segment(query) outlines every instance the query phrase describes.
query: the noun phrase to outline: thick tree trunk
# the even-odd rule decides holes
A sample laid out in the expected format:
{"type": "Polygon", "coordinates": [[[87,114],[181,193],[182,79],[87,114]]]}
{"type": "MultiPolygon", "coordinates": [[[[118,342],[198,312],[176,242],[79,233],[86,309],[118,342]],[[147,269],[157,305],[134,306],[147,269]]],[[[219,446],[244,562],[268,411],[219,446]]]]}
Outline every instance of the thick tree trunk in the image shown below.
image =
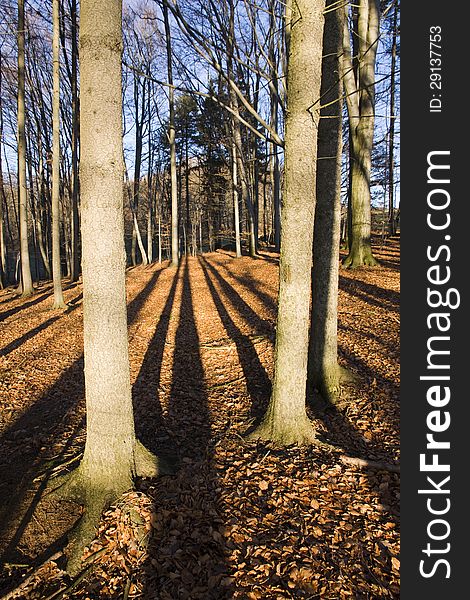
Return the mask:
{"type": "Polygon", "coordinates": [[[31,273],[28,240],[28,217],[27,194],[26,169],[25,112],[25,30],[24,7],[24,0],[18,0],[18,101],[17,120],[18,142],[18,185],[19,207],[20,250],[21,258],[21,287],[23,296],[30,296],[34,293],[31,273]]]}
{"type": "MultiPolygon", "coordinates": [[[[342,50],[342,32],[344,13],[340,10],[326,10],[323,43],[323,53],[321,91],[321,113],[318,135],[318,148],[316,190],[317,200],[315,214],[312,283],[312,305],[309,354],[309,382],[317,388],[325,399],[333,401],[339,389],[342,372],[337,361],[337,312],[341,201],[342,117],[342,87],[339,62],[342,50]]],[[[334,8],[335,0],[327,0],[326,7],[334,8]]]]}
{"type": "Polygon", "coordinates": [[[86,511],[75,534],[75,549],[68,567],[74,573],[78,568],[81,548],[90,540],[103,508],[131,487],[136,474],[147,476],[156,474],[156,460],[135,438],[129,367],[125,282],[125,260],[123,206],[123,180],[121,63],[122,41],[122,5],[120,1],[107,0],[97,3],[92,0],[82,0],[80,37],[81,95],[81,170],[84,319],[85,386],[87,415],[87,434],[84,455],[79,467],[65,482],[65,492],[85,502],[86,511]]]}
{"type": "Polygon", "coordinates": [[[283,208],[281,217],[282,239],[281,243],[279,299],[275,355],[275,374],[271,399],[265,418],[253,436],[271,439],[284,444],[313,442],[315,438],[313,429],[306,414],[306,388],[310,307],[313,230],[315,206],[315,189],[318,123],[319,119],[318,102],[320,91],[324,0],[299,0],[293,4],[288,75],[288,105],[285,136],[285,170],[283,208]]]}
{"type": "Polygon", "coordinates": [[[53,149],[52,172],[52,265],[54,294],[52,307],[55,309],[65,308],[65,304],[62,291],[61,255],[60,254],[60,206],[59,202],[60,186],[60,74],[59,51],[59,0],[53,0],[53,149]]]}

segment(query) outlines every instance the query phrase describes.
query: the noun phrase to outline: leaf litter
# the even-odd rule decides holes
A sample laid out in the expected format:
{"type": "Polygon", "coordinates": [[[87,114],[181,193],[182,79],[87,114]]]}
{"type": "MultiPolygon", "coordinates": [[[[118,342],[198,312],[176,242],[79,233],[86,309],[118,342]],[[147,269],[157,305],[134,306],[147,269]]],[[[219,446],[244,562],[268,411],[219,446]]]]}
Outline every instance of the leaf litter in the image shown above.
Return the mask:
{"type": "Polygon", "coordinates": [[[399,464],[399,296],[399,243],[391,239],[383,249],[375,248],[384,265],[374,269],[340,270],[339,317],[339,362],[359,377],[359,383],[343,387],[337,406],[318,411],[309,405],[308,412],[319,438],[338,448],[338,453],[324,446],[279,448],[270,443],[249,441],[243,437],[247,427],[262,415],[269,400],[273,369],[278,268],[275,254],[264,252],[258,261],[247,257],[237,260],[221,251],[183,262],[178,271],[161,265],[128,270],[129,333],[135,419],[138,436],[152,451],[179,459],[176,474],[141,482],[103,514],[96,537],[84,553],[83,571],[72,581],[63,570],[64,536],[82,512],[75,504],[50,501],[43,491],[49,478],[79,461],[85,437],[82,343],[81,284],[64,290],[69,307],[65,312],[50,310],[51,288],[45,285],[32,300],[13,298],[5,291],[0,292],[0,418],[0,548],[3,559],[0,593],[12,598],[141,598],[176,599],[399,598],[399,473],[379,466],[399,464]],[[379,469],[341,461],[344,454],[378,464],[379,469]]]}

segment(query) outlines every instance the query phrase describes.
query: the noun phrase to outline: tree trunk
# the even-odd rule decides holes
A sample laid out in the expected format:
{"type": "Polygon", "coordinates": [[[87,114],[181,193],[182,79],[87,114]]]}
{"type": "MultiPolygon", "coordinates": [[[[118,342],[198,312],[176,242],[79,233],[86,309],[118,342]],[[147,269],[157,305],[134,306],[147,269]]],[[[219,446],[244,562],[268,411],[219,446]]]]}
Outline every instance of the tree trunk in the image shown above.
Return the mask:
{"type": "MultiPolygon", "coordinates": [[[[4,186],[2,157],[1,146],[0,149],[0,288],[3,289],[7,284],[7,273],[6,254],[5,231],[4,209],[7,213],[6,195],[4,186]]],[[[3,140],[3,113],[2,90],[2,59],[1,48],[0,51],[0,140],[3,140]]]]}
{"type": "Polygon", "coordinates": [[[284,201],[281,219],[282,236],[280,259],[280,277],[275,359],[275,375],[270,403],[263,421],[252,436],[275,440],[284,444],[314,442],[315,435],[306,413],[306,389],[310,303],[313,229],[316,196],[315,191],[318,122],[319,118],[318,103],[320,90],[324,0],[299,0],[293,4],[288,73],[288,104],[285,135],[285,156],[284,201]]]}
{"type": "Polygon", "coordinates": [[[156,460],[135,438],[129,367],[125,282],[125,261],[123,203],[122,96],[121,90],[122,6],[121,1],[107,0],[97,3],[92,0],[82,0],[80,38],[81,106],[80,110],[82,225],[85,383],[87,418],[87,434],[84,455],[79,467],[66,481],[65,492],[84,501],[86,510],[74,537],[74,552],[68,567],[72,573],[78,571],[80,553],[84,544],[88,543],[103,509],[132,486],[134,475],[156,475],[156,460]]]}
{"type": "Polygon", "coordinates": [[[53,149],[52,172],[52,262],[53,284],[54,291],[52,308],[56,309],[65,308],[65,304],[62,291],[61,255],[60,254],[60,207],[59,203],[60,185],[60,76],[59,47],[59,0],[53,0],[53,149]]]}
{"type": "Polygon", "coordinates": [[[319,390],[325,399],[333,401],[338,391],[342,372],[337,361],[337,312],[341,201],[342,117],[342,87],[339,62],[342,50],[342,32],[344,13],[340,10],[328,10],[334,8],[335,0],[327,0],[323,42],[323,54],[321,88],[321,113],[318,135],[318,148],[316,190],[317,199],[315,213],[312,282],[312,305],[309,356],[309,382],[319,390]]]}
{"type": "Polygon", "coordinates": [[[163,9],[165,32],[167,56],[167,68],[169,88],[169,131],[168,135],[170,150],[170,166],[171,188],[171,265],[174,267],[178,266],[179,261],[178,250],[178,193],[177,178],[176,155],[175,132],[175,124],[174,93],[172,71],[172,62],[171,35],[168,12],[167,0],[164,0],[162,5],[163,9]]]}
{"type": "Polygon", "coordinates": [[[23,296],[30,296],[34,293],[31,273],[28,240],[28,217],[27,194],[26,169],[25,112],[25,30],[24,7],[24,0],[18,0],[18,105],[17,114],[18,146],[18,185],[19,207],[20,250],[21,258],[21,287],[23,296]]]}
{"type": "Polygon", "coordinates": [[[392,237],[396,232],[396,227],[394,207],[394,152],[395,130],[395,80],[396,64],[397,42],[397,23],[398,7],[396,2],[394,7],[391,57],[390,92],[390,115],[389,138],[388,169],[388,225],[389,233],[392,237]]]}
{"type": "Polygon", "coordinates": [[[359,0],[357,7],[357,18],[354,25],[353,42],[357,44],[357,60],[353,60],[351,54],[351,44],[348,23],[348,5],[344,6],[345,15],[343,33],[343,51],[342,72],[344,81],[349,118],[350,140],[350,201],[351,211],[350,246],[349,253],[343,262],[344,267],[354,268],[362,266],[375,266],[377,262],[372,253],[371,244],[371,202],[370,183],[371,161],[374,127],[375,97],[375,61],[379,32],[379,11],[378,0],[359,0]]]}
{"type": "Polygon", "coordinates": [[[233,200],[234,222],[235,237],[236,257],[238,258],[242,256],[241,250],[240,229],[239,204],[238,191],[238,183],[237,160],[237,155],[235,142],[232,140],[231,150],[232,166],[232,196],[233,200]]]}
{"type": "MultiPolygon", "coordinates": [[[[270,13],[269,17],[270,25],[269,32],[270,36],[269,49],[269,56],[271,71],[271,75],[274,89],[270,92],[270,105],[271,111],[270,124],[273,130],[277,133],[278,129],[278,79],[275,49],[275,39],[277,35],[276,29],[277,27],[275,13],[276,15],[276,0],[271,0],[270,5],[270,13]]],[[[280,249],[280,175],[278,149],[277,144],[270,142],[270,165],[271,187],[271,193],[274,217],[274,245],[277,253],[280,249]]]]}
{"type": "Polygon", "coordinates": [[[70,277],[72,282],[77,281],[79,277],[80,269],[79,240],[79,188],[78,165],[79,127],[79,106],[77,76],[77,63],[78,59],[77,38],[77,0],[71,0],[71,20],[72,54],[71,83],[72,105],[72,195],[71,244],[72,250],[71,273],[70,277]]]}

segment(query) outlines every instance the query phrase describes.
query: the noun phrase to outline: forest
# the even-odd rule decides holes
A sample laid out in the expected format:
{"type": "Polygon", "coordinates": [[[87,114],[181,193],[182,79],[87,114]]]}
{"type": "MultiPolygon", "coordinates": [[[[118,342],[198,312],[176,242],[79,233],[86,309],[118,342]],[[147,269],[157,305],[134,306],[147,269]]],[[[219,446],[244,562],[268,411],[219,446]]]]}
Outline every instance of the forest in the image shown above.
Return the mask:
{"type": "Polygon", "coordinates": [[[398,598],[400,594],[400,363],[400,164],[399,160],[400,8],[399,0],[79,0],[0,0],[0,598],[7,599],[342,599],[398,598]]]}

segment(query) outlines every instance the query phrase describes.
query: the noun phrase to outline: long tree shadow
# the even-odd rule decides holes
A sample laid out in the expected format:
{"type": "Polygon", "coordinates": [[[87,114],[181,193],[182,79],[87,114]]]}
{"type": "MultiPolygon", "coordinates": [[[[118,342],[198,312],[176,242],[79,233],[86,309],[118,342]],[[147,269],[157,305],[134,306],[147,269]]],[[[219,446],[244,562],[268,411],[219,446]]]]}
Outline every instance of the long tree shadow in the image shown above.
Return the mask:
{"type": "Polygon", "coordinates": [[[399,312],[399,293],[393,290],[383,288],[355,279],[350,279],[341,275],[339,277],[339,288],[351,295],[355,296],[369,304],[395,312],[399,312]]]}
{"type": "Polygon", "coordinates": [[[271,382],[261,362],[254,346],[249,337],[245,335],[239,330],[230,316],[208,273],[207,269],[202,261],[200,261],[203,272],[213,300],[220,318],[228,335],[235,343],[240,363],[242,367],[248,392],[252,401],[251,410],[251,416],[258,419],[266,410],[271,392],[271,382]]]}
{"type": "Polygon", "coordinates": [[[222,265],[227,274],[246,289],[258,298],[271,313],[275,316],[277,309],[277,304],[273,297],[267,293],[260,290],[257,284],[254,280],[250,278],[237,275],[230,270],[226,265],[222,265]]]}
{"type": "Polygon", "coordinates": [[[51,295],[51,292],[47,292],[40,295],[27,302],[22,303],[10,309],[5,311],[0,314],[0,322],[5,320],[11,316],[25,309],[35,305],[41,302],[51,295]]]}
{"type": "Polygon", "coordinates": [[[369,331],[345,325],[340,322],[338,324],[338,330],[346,332],[361,337],[365,337],[379,344],[385,348],[389,352],[388,356],[392,358],[399,357],[400,352],[396,342],[389,342],[378,335],[369,331]]]}
{"type": "MultiPolygon", "coordinates": [[[[35,481],[51,461],[55,463],[61,456],[66,446],[68,455],[79,456],[83,449],[84,441],[83,431],[84,393],[83,353],[36,402],[4,431],[0,437],[0,496],[2,503],[0,510],[0,565],[16,553],[13,542],[17,545],[42,497],[42,481],[35,481]]],[[[152,276],[141,291],[128,305],[129,325],[134,322],[160,274],[158,269],[152,276]]],[[[52,555],[55,545],[49,543],[54,534],[50,531],[50,537],[43,540],[43,547],[50,546],[52,555]]],[[[29,557],[25,556],[23,561],[29,561],[29,557]]]]}
{"type": "MultiPolygon", "coordinates": [[[[16,306],[1,313],[0,314],[0,322],[1,322],[21,311],[37,304],[41,302],[50,296],[53,291],[50,287],[46,292],[34,297],[30,300],[26,302],[21,302],[16,306]]],[[[63,286],[63,291],[65,291],[74,288],[78,284],[75,283],[63,286]]],[[[11,301],[13,299],[8,299],[11,301]]]]}
{"type": "Polygon", "coordinates": [[[54,316],[39,325],[13,341],[0,350],[0,357],[6,356],[27,341],[31,339],[57,321],[63,317],[63,315],[69,314],[79,306],[78,302],[82,299],[82,294],[80,294],[70,302],[70,306],[60,314],[54,316]]]}
{"type": "Polygon", "coordinates": [[[188,265],[190,259],[186,259],[182,280],[182,288],[178,328],[176,332],[173,359],[172,383],[166,420],[168,429],[181,459],[181,468],[175,478],[157,482],[154,494],[158,523],[149,547],[150,559],[146,569],[146,586],[144,598],[159,598],[164,591],[168,598],[201,598],[215,600],[232,597],[229,588],[220,588],[220,581],[228,569],[225,559],[224,537],[216,532],[217,523],[221,523],[217,502],[217,477],[214,461],[214,443],[212,436],[210,414],[193,301],[193,294],[188,265]]]}
{"type": "Polygon", "coordinates": [[[200,257],[210,273],[213,274],[220,285],[220,287],[235,309],[246,322],[252,325],[259,334],[266,335],[269,339],[274,340],[274,328],[271,323],[259,317],[259,316],[253,309],[238,293],[221,275],[215,267],[204,257],[200,257]]]}
{"type": "Polygon", "coordinates": [[[132,389],[136,432],[140,440],[153,452],[158,455],[170,454],[173,450],[162,413],[159,390],[162,366],[166,340],[180,272],[180,266],[174,273],[172,282],[165,305],[161,313],[151,341],[145,355],[138,375],[132,389]],[[149,400],[142,401],[143,397],[149,400]]]}
{"type": "MultiPolygon", "coordinates": [[[[338,354],[348,369],[359,375],[360,379],[351,386],[345,386],[343,393],[346,397],[350,394],[353,398],[344,404],[340,401],[339,407],[332,403],[319,402],[315,392],[309,392],[308,403],[314,417],[320,420],[324,423],[326,430],[320,437],[324,441],[343,448],[348,456],[380,462],[393,464],[395,459],[393,454],[380,440],[371,435],[369,439],[354,425],[348,415],[348,403],[357,401],[355,397],[354,386],[363,386],[369,390],[369,397],[361,401],[365,403],[363,410],[379,411],[381,426],[384,432],[389,432],[396,436],[399,422],[399,388],[395,382],[376,373],[360,358],[339,346],[338,354]],[[391,403],[396,402],[396,409],[391,415],[383,411],[375,405],[373,397],[375,388],[372,384],[374,380],[387,389],[387,395],[391,403]]],[[[392,519],[398,523],[399,519],[399,512],[391,507],[398,503],[392,494],[398,491],[399,476],[394,474],[389,476],[392,481],[391,486],[381,486],[381,481],[375,470],[365,470],[370,490],[378,497],[385,511],[389,511],[392,519]]]]}

